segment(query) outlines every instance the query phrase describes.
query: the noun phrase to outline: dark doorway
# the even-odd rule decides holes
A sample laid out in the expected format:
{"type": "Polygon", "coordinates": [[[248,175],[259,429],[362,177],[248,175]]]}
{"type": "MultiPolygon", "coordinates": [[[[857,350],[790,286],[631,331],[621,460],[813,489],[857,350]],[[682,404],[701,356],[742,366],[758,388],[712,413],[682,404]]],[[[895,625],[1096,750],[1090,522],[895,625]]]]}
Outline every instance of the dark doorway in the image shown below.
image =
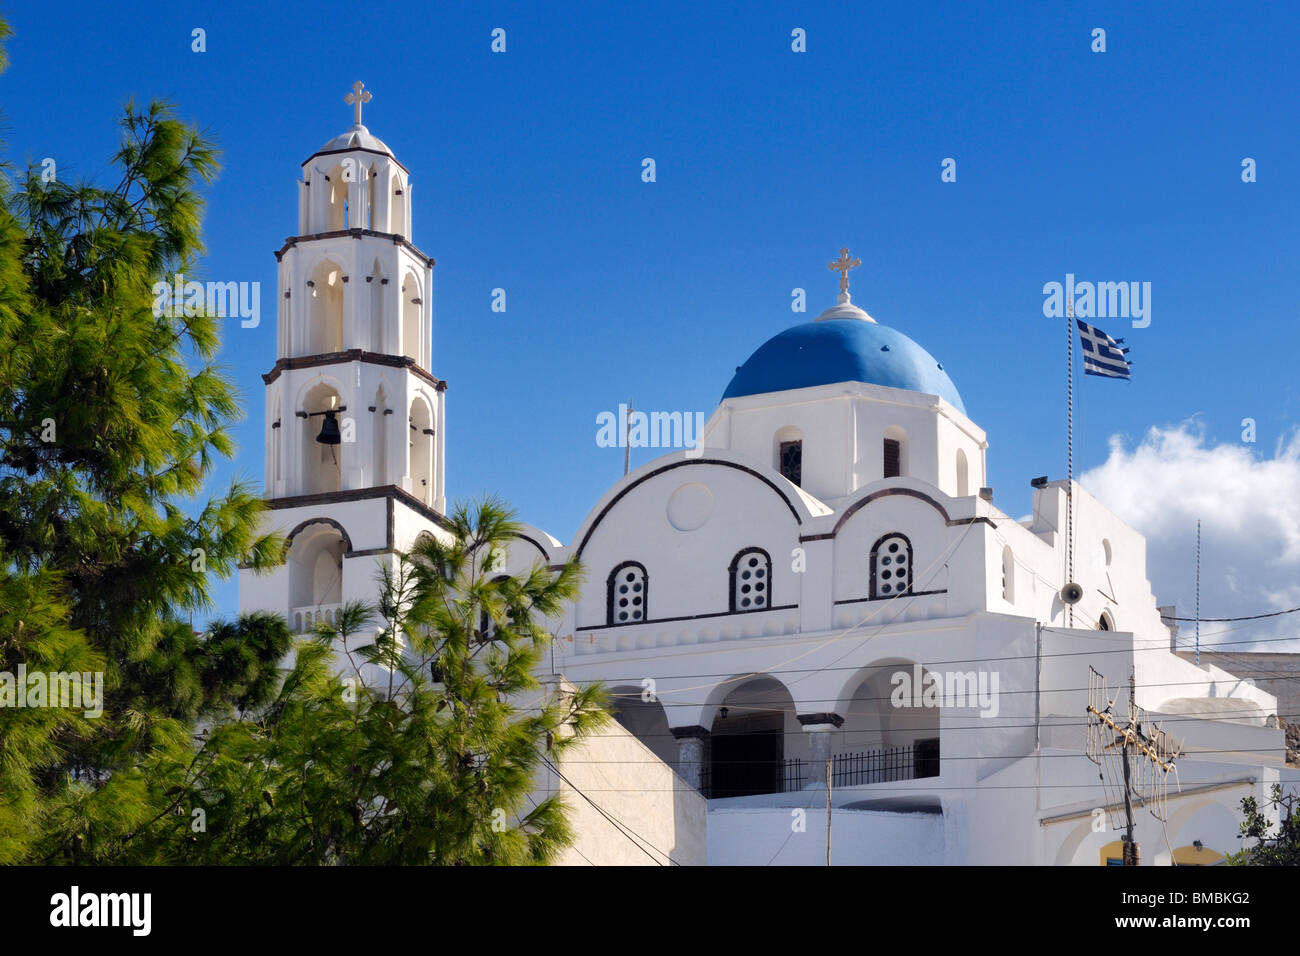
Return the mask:
{"type": "Polygon", "coordinates": [[[714,735],[711,741],[712,753],[711,796],[717,798],[779,792],[783,753],[783,733],[777,730],[714,735]]]}

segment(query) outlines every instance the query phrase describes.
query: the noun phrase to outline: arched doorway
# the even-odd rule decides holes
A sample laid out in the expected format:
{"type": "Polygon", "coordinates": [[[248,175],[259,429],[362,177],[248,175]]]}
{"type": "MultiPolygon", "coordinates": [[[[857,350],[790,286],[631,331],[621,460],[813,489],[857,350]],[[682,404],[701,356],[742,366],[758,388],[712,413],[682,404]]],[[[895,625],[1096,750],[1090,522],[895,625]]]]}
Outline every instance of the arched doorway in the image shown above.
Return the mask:
{"type": "Polygon", "coordinates": [[[711,727],[708,772],[701,786],[707,796],[720,798],[792,791],[800,789],[810,778],[807,764],[808,744],[796,717],[795,705],[789,692],[779,680],[764,676],[749,680],[729,690],[718,708],[711,727]]]}

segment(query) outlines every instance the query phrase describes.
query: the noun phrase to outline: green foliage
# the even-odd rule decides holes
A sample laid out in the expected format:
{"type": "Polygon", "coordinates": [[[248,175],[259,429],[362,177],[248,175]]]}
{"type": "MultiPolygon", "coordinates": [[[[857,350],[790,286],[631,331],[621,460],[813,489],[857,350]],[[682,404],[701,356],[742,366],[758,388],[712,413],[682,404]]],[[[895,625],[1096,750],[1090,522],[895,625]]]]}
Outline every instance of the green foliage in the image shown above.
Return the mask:
{"type": "Polygon", "coordinates": [[[1270,796],[1264,807],[1279,810],[1279,826],[1275,834],[1272,824],[1254,797],[1242,798],[1242,810],[1245,818],[1240,827],[1242,838],[1255,841],[1253,846],[1246,846],[1239,852],[1228,857],[1230,865],[1283,866],[1300,866],[1300,796],[1294,793],[1284,795],[1280,785],[1272,784],[1270,796]]]}
{"type": "Polygon", "coordinates": [[[202,187],[216,175],[216,151],[208,138],[156,101],[146,108],[126,106],[115,163],[121,174],[116,184],[43,182],[39,166],[28,169],[0,194],[0,670],[101,672],[104,713],[95,719],[73,710],[0,708],[0,862],[100,860],[159,810],[156,775],[192,751],[192,722],[200,715],[252,707],[273,693],[273,666],[289,639],[266,621],[240,621],[229,631],[200,639],[188,625],[192,613],[209,608],[211,580],[231,574],[241,561],[260,567],[279,555],[281,541],[256,531],[263,504],[251,485],[238,481],[211,498],[204,493],[216,461],[233,453],[228,428],[239,412],[233,388],[214,363],[220,320],[208,315],[154,315],[153,285],[195,268],[201,255],[202,187]]]}
{"type": "Polygon", "coordinates": [[[491,501],[454,511],[444,540],[424,538],[412,551],[382,564],[379,601],[373,606],[351,603],[300,647],[277,697],[260,716],[219,725],[183,775],[191,781],[177,803],[186,812],[159,820],[136,846],[138,862],[294,864],[523,864],[550,862],[571,839],[565,809],[555,796],[532,802],[530,795],[546,763],[606,722],[604,689],[541,684],[534,675],[552,638],[543,622],[577,594],[579,568],[571,563],[555,570],[540,566],[518,577],[500,574],[499,564],[516,526],[504,507],[491,501]],[[195,833],[199,817],[207,829],[195,833]]]}

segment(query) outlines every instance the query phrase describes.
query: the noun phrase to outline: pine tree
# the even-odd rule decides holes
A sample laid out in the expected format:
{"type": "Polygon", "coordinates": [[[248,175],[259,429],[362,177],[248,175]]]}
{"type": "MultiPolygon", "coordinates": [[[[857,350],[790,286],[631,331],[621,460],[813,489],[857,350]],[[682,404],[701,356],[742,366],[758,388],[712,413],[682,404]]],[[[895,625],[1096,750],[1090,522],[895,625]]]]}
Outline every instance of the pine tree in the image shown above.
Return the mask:
{"type": "Polygon", "coordinates": [[[199,715],[252,704],[272,690],[273,656],[288,647],[284,623],[250,619],[230,626],[257,639],[248,645],[258,662],[231,650],[231,634],[197,637],[187,621],[210,606],[211,581],[230,574],[241,561],[260,567],[279,558],[281,542],[256,530],[263,504],[250,483],[237,481],[213,496],[205,489],[217,461],[234,450],[227,430],[238,412],[234,390],[215,365],[220,320],[212,315],[155,314],[153,285],[197,268],[202,254],[200,188],[216,174],[216,152],[209,138],[177,118],[172,107],[156,102],[143,109],[127,104],[116,162],[122,178],[110,187],[45,179],[39,167],[28,168],[0,197],[0,671],[100,671],[105,683],[104,713],[96,719],[66,708],[0,709],[0,861],[94,861],[112,858],[137,829],[155,817],[171,782],[149,776],[184,766],[192,745],[192,723],[199,715]]]}
{"type": "Polygon", "coordinates": [[[534,676],[553,637],[545,626],[577,592],[580,570],[572,561],[556,570],[541,565],[517,577],[502,574],[498,565],[517,527],[508,511],[493,500],[453,511],[448,543],[427,538],[381,567],[376,604],[348,604],[300,648],[278,695],[262,715],[218,726],[188,772],[187,813],[153,826],[145,856],[208,863],[309,864],[519,864],[551,862],[573,837],[557,795],[533,801],[530,795],[546,765],[608,721],[603,687],[549,689],[534,676]]]}

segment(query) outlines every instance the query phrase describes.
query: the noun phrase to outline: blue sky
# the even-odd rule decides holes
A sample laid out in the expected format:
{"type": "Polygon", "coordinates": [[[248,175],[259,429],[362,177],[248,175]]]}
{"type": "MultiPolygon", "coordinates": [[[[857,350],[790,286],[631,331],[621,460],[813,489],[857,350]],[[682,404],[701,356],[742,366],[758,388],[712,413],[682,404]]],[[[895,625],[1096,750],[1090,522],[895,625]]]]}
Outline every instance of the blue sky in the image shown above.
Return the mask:
{"type": "MultiPolygon", "coordinates": [[[[1151,427],[1171,429],[1192,418],[1204,449],[1240,444],[1242,418],[1255,418],[1258,437],[1241,468],[1273,462],[1300,414],[1295,376],[1300,187],[1292,169],[1300,150],[1295,53],[1300,25],[1287,5],[976,3],[902,4],[360,4],[324,0],[309,5],[116,3],[51,15],[48,4],[0,2],[15,31],[3,98],[9,159],[18,163],[56,157],[61,178],[107,178],[123,101],[161,96],[219,139],[224,170],[208,197],[206,278],[262,282],[264,312],[274,297],[274,252],[296,228],[296,181],[301,160],[352,123],[342,97],[358,78],[375,94],[364,120],[413,172],[414,243],[436,259],[433,373],[448,380],[448,494],[457,499],[495,491],[533,522],[565,541],[622,468],[622,450],[596,447],[596,415],[631,397],[638,408],[712,412],[735,367],[769,336],[832,305],[837,287],[825,264],[846,244],[864,263],[853,275],[854,302],[927,347],[948,369],[972,418],[989,432],[990,481],[1004,511],[1027,513],[1030,477],[1064,475],[1062,326],[1042,316],[1044,282],[1080,279],[1152,283],[1151,326],[1097,321],[1132,347],[1133,383],[1082,382],[1075,455],[1079,472],[1106,463],[1112,434],[1132,450],[1151,427]],[[808,316],[790,312],[791,288],[808,289],[808,316]],[[190,52],[192,28],[206,29],[207,53],[190,52]],[[507,53],[489,51],[494,27],[507,30],[507,53]],[[1258,182],[1241,182],[1242,158],[1257,160],[1258,182]],[[957,160],[957,182],[940,183],[943,158],[957,160]],[[490,311],[494,287],[507,289],[507,313],[490,311]],[[642,158],[656,159],[657,183],[641,182],[642,158]],[[791,52],[793,28],[807,31],[807,53],[791,52]],[[1106,53],[1091,52],[1093,28],[1106,29],[1106,53]]],[[[231,319],[222,356],[248,407],[237,461],[221,473],[263,478],[260,375],[274,363],[274,322],[247,331],[231,319]]],[[[1264,562],[1238,575],[1284,575],[1253,590],[1226,586],[1202,610],[1247,613],[1284,600],[1297,576],[1292,563],[1264,562]]],[[[1181,520],[1165,530],[1171,562],[1150,574],[1162,599],[1191,605],[1181,520]]],[[[236,609],[233,582],[220,588],[220,614],[236,609]]],[[[659,453],[634,449],[633,465],[659,453]]]]}

